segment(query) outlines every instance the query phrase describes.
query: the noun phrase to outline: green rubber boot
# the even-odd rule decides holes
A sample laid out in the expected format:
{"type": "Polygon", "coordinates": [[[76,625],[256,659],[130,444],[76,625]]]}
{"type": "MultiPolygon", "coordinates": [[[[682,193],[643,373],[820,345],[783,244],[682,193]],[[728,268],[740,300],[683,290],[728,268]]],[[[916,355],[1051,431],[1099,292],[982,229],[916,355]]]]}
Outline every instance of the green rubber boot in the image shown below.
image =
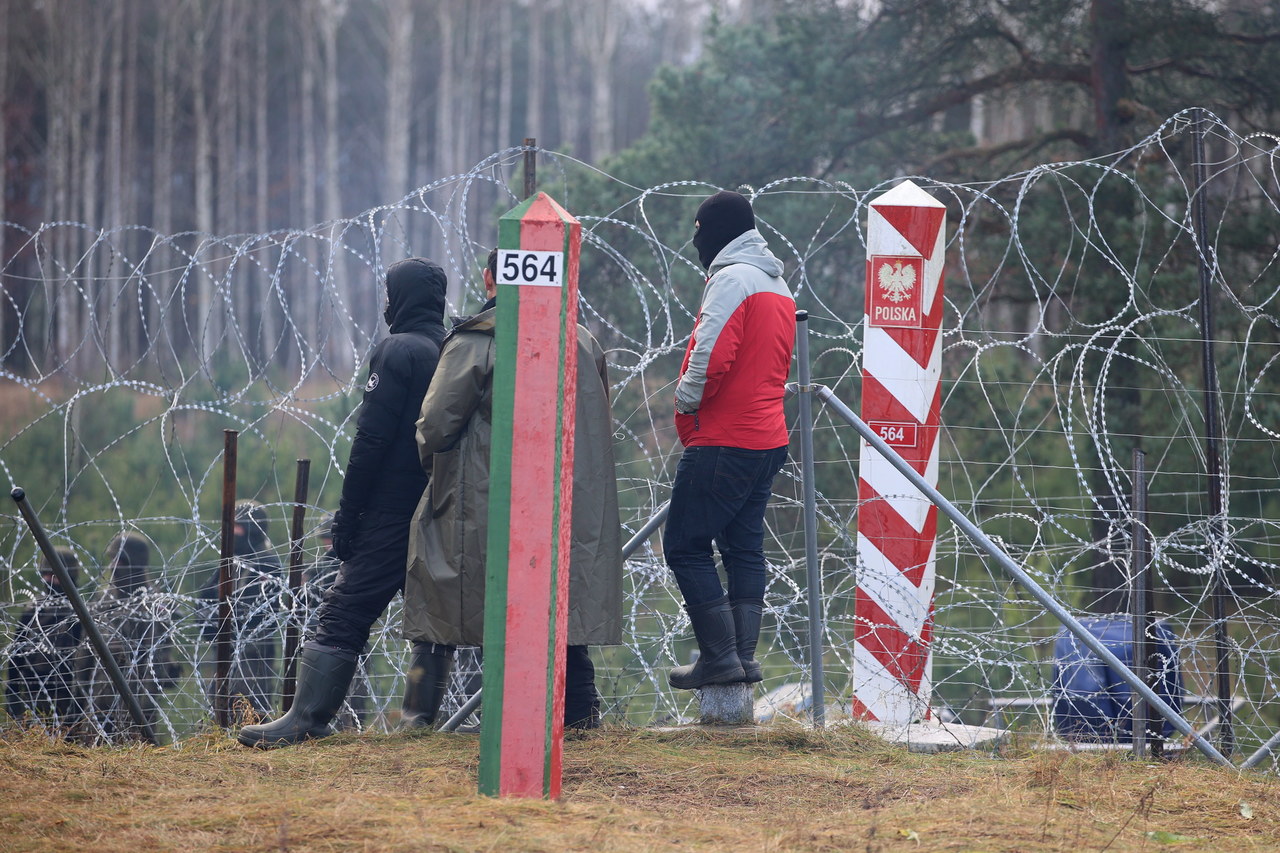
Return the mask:
{"type": "Polygon", "coordinates": [[[309,739],[323,738],[333,733],[329,723],[341,708],[357,665],[356,655],[345,650],[328,647],[304,646],[299,658],[297,684],[294,700],[288,712],[274,722],[243,727],[237,735],[239,742],[247,746],[268,749],[293,745],[309,739]]]}
{"type": "Polygon", "coordinates": [[[407,673],[405,694],[403,699],[401,729],[428,728],[433,725],[446,694],[454,655],[454,647],[430,643],[415,643],[410,667],[407,673]]]}

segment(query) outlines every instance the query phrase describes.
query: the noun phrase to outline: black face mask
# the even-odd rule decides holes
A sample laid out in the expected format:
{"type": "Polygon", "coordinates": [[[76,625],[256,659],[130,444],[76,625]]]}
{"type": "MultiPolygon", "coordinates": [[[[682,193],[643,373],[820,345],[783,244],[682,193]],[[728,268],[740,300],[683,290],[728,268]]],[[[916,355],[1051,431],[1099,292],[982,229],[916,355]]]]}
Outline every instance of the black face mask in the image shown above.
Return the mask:
{"type": "Polygon", "coordinates": [[[703,267],[708,270],[715,257],[724,246],[713,246],[708,232],[701,228],[700,223],[695,223],[695,231],[692,242],[699,255],[699,260],[703,267]]]}
{"type": "Polygon", "coordinates": [[[739,193],[728,191],[721,191],[709,197],[700,205],[695,222],[695,232],[692,242],[698,252],[700,262],[708,271],[717,256],[730,242],[755,227],[754,214],[749,201],[739,193]]]}
{"type": "Polygon", "coordinates": [[[236,532],[234,535],[233,554],[238,555],[245,555],[253,553],[256,550],[248,534],[236,532]]]}

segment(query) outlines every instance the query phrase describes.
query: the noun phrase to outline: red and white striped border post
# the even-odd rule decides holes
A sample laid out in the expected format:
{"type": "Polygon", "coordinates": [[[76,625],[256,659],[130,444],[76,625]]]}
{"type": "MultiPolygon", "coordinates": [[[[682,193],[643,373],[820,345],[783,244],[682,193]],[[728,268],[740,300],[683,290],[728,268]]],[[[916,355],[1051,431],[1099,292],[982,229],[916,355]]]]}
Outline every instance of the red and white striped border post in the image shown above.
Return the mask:
{"type": "MultiPolygon", "coordinates": [[[[942,283],[945,237],[945,206],[908,179],[870,203],[863,368],[862,419],[933,485],[937,485],[940,406],[942,283]]],[[[863,440],[860,454],[852,708],[855,717],[902,725],[929,718],[937,516],[937,508],[863,440]]]]}
{"type": "Polygon", "coordinates": [[[581,235],[579,221],[541,191],[502,217],[499,224],[498,288],[485,604],[483,697],[479,790],[486,795],[556,798],[560,793],[563,732],[563,704],[576,390],[578,265],[581,235]]]}

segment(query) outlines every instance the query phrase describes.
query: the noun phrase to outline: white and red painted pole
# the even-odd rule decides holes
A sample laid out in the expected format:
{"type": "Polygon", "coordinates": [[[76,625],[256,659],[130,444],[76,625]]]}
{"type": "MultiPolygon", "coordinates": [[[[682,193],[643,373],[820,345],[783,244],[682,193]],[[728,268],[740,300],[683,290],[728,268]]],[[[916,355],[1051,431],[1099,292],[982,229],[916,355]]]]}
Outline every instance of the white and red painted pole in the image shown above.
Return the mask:
{"type": "Polygon", "coordinates": [[[576,388],[578,267],[581,234],[579,222],[545,193],[540,192],[500,218],[496,332],[484,634],[483,713],[478,791],[488,795],[556,798],[560,793],[563,732],[563,709],[576,388]]]}
{"type": "MultiPolygon", "coordinates": [[[[862,408],[862,419],[934,487],[937,483],[940,406],[942,283],[945,237],[945,206],[908,179],[869,204],[862,408]]],[[[855,717],[902,725],[929,718],[936,551],[937,508],[864,440],[860,451],[852,708],[855,717]]]]}

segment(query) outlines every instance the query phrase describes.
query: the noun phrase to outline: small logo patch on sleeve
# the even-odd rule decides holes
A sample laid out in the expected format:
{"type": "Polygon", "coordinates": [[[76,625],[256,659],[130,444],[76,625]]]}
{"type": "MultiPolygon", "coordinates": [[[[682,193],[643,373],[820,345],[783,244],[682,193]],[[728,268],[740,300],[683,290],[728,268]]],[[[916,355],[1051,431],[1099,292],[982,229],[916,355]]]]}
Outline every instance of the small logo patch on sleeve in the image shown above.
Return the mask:
{"type": "Polygon", "coordinates": [[[378,387],[380,379],[378,374],[376,372],[370,374],[368,381],[365,387],[365,392],[368,393],[373,391],[378,387]]]}

